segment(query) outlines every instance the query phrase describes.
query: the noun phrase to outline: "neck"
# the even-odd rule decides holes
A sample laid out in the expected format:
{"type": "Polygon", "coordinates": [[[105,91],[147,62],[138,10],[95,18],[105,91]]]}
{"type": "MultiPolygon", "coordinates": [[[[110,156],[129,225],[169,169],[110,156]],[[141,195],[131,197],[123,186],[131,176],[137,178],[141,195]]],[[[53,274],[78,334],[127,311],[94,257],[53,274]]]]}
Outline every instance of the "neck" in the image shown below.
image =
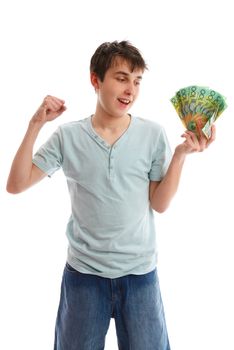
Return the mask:
{"type": "Polygon", "coordinates": [[[98,129],[114,131],[119,130],[125,129],[129,126],[131,119],[131,115],[129,114],[124,115],[121,117],[114,117],[106,114],[96,113],[92,116],[92,121],[94,128],[98,129]]]}

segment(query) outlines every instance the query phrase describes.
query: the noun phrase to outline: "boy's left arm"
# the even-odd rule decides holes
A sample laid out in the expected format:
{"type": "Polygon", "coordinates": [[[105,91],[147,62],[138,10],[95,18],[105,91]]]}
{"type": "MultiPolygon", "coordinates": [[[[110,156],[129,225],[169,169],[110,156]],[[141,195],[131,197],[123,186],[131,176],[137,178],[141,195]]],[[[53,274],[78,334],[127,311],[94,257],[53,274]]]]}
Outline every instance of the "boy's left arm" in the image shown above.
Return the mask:
{"type": "Polygon", "coordinates": [[[181,136],[185,138],[185,140],[183,143],[177,146],[166,174],[161,182],[155,181],[150,181],[149,194],[150,203],[152,208],[156,211],[160,213],[164,212],[168,207],[172,198],[175,194],[178,188],[179,183],[184,162],[187,155],[191,153],[204,151],[215,139],[215,127],[213,124],[211,136],[209,140],[203,135],[200,135],[199,140],[193,132],[187,131],[181,136]]]}

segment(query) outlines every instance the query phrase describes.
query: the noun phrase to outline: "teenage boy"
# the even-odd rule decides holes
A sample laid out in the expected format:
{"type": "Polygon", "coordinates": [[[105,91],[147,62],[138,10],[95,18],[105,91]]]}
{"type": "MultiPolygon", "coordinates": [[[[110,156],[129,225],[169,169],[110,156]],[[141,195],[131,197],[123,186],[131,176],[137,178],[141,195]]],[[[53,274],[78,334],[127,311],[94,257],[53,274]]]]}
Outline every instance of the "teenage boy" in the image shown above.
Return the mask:
{"type": "Polygon", "coordinates": [[[209,142],[203,135],[198,139],[192,132],[186,131],[183,135],[185,141],[177,146],[172,157],[165,132],[159,124],[142,118],[132,116],[129,111],[138,96],[143,74],[147,66],[139,50],[126,41],[118,42],[106,42],[98,47],[91,59],[90,70],[91,82],[97,96],[97,102],[94,114],[84,119],[61,125],[33,157],[33,146],[40,130],[47,122],[55,119],[66,110],[65,101],[52,96],[47,96],[31,120],[26,134],[13,162],[8,181],[7,190],[12,193],[18,193],[25,190],[47,176],[51,176],[57,169],[62,168],[66,177],[71,198],[72,213],[67,225],[66,232],[69,244],[67,260],[62,280],[60,304],[57,317],[54,350],[97,350],[104,349],[104,344],[111,317],[115,319],[116,330],[119,349],[126,350],[170,350],[157,273],[157,256],[153,210],[161,213],[166,210],[177,189],[185,158],[190,153],[203,151],[214,139],[214,128],[209,142]]]}

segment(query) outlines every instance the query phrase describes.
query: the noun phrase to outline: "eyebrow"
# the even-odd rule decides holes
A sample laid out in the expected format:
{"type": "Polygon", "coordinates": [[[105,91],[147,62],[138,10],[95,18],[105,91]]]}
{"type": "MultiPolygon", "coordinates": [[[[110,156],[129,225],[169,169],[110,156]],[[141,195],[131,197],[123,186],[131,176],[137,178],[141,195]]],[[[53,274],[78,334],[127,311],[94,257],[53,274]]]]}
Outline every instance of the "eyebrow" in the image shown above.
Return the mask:
{"type": "MultiPolygon", "coordinates": [[[[123,71],[119,71],[115,72],[115,74],[116,75],[120,74],[125,76],[129,76],[129,73],[127,73],[123,71]]],[[[136,78],[141,80],[142,78],[141,74],[140,76],[137,76],[136,78]]]]}

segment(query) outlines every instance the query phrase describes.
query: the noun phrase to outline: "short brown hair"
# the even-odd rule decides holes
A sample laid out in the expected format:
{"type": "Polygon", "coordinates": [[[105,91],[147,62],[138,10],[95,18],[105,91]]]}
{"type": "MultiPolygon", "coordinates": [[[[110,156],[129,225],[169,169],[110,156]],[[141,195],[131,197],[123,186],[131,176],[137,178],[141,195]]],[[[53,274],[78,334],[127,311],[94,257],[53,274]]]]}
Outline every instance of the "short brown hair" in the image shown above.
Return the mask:
{"type": "Polygon", "coordinates": [[[103,82],[105,75],[106,71],[112,66],[116,58],[121,58],[125,60],[130,64],[132,71],[136,68],[144,70],[148,68],[147,67],[146,63],[141,54],[139,50],[135,47],[128,41],[123,41],[119,42],[115,41],[113,42],[105,42],[98,47],[92,57],[90,63],[90,72],[96,73],[99,79],[103,82]]]}

